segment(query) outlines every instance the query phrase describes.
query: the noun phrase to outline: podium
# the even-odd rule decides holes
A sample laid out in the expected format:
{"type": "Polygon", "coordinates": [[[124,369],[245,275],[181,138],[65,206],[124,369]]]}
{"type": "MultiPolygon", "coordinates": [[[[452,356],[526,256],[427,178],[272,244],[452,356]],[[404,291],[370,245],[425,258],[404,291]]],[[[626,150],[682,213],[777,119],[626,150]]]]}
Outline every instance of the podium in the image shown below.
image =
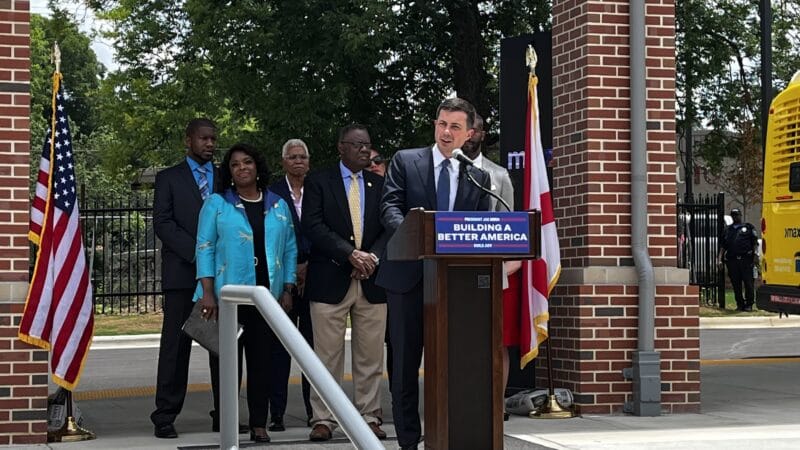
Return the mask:
{"type": "Polygon", "coordinates": [[[424,432],[426,449],[503,449],[502,308],[503,260],[536,259],[540,256],[541,215],[539,211],[508,213],[482,212],[452,212],[442,213],[413,209],[408,212],[404,220],[387,245],[387,259],[400,261],[424,260],[424,432]],[[495,240],[495,245],[478,238],[485,236],[501,238],[512,234],[483,234],[483,229],[500,230],[513,217],[517,223],[515,236],[518,240],[524,233],[528,248],[495,240]],[[442,232],[441,227],[458,221],[462,215],[472,219],[454,227],[459,231],[466,231],[458,236],[442,232]]]}

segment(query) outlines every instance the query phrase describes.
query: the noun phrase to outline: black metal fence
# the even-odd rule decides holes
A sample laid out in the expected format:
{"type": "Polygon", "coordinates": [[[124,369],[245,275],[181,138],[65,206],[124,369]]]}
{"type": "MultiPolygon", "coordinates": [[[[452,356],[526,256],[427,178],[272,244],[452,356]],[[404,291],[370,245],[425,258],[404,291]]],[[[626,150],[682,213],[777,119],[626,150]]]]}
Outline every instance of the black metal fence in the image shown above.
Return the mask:
{"type": "Polygon", "coordinates": [[[697,195],[692,198],[685,198],[683,202],[677,202],[678,260],[678,267],[689,269],[691,284],[700,286],[701,301],[707,305],[719,306],[724,305],[725,287],[725,274],[723,266],[718,265],[717,258],[719,247],[719,239],[725,227],[724,218],[724,193],[708,195],[697,195]]]}
{"type": "Polygon", "coordinates": [[[133,191],[124,196],[108,196],[101,198],[89,198],[81,194],[80,212],[82,229],[94,292],[95,313],[100,314],[140,313],[160,310],[162,306],[159,246],[153,228],[152,205],[153,199],[152,190],[144,191],[133,191]]]}
{"type": "MultiPolygon", "coordinates": [[[[138,313],[157,311],[162,308],[159,244],[153,228],[152,205],[152,190],[131,191],[127,196],[91,198],[81,194],[81,218],[84,241],[89,261],[94,292],[95,313],[101,314],[138,313]]],[[[677,202],[678,267],[690,270],[690,284],[700,285],[701,302],[710,305],[724,305],[725,285],[724,267],[717,265],[718,240],[724,229],[724,195],[720,194],[699,195],[677,202]]]]}

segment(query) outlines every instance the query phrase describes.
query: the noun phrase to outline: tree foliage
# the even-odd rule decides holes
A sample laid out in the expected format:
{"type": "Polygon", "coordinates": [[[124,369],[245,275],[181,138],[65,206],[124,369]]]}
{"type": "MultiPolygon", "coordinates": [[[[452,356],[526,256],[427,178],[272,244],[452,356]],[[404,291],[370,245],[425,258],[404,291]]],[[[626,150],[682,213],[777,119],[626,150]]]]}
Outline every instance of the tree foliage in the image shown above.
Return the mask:
{"type": "Polygon", "coordinates": [[[88,194],[100,193],[121,192],[127,189],[128,179],[122,171],[108,169],[114,166],[105,151],[114,140],[111,132],[102,123],[101,107],[105,103],[103,89],[105,69],[91,48],[91,38],[80,31],[76,19],[68,12],[51,5],[51,17],[45,17],[35,14],[31,14],[31,157],[31,187],[38,173],[39,158],[46,131],[50,126],[52,94],[53,90],[52,76],[56,66],[50,61],[54,42],[58,42],[61,53],[62,84],[66,97],[65,106],[68,111],[76,156],[76,172],[80,183],[86,186],[88,194]]]}
{"type": "MultiPolygon", "coordinates": [[[[687,138],[692,129],[709,128],[710,132],[697,151],[709,179],[717,183],[741,202],[743,207],[759,201],[761,190],[761,137],[760,21],[758,13],[760,0],[677,0],[676,7],[677,83],[678,91],[677,129],[681,137],[687,138]]],[[[796,0],[771,1],[773,9],[773,82],[776,92],[785,86],[791,76],[800,66],[800,24],[796,20],[800,11],[800,1],[796,0]]],[[[682,153],[684,168],[687,164],[686,155],[682,153]]]]}
{"type": "Polygon", "coordinates": [[[179,158],[180,131],[189,117],[205,114],[220,123],[222,147],[236,140],[248,140],[264,148],[273,163],[278,157],[277,150],[286,139],[299,137],[308,142],[317,165],[336,159],[335,144],[337,128],[351,122],[365,123],[377,148],[387,153],[403,147],[422,145],[432,142],[431,119],[440,100],[453,92],[473,102],[490,123],[498,111],[499,38],[548,28],[550,3],[545,0],[462,1],[354,0],[230,1],[192,0],[142,2],[134,0],[92,0],[88,3],[113,24],[112,36],[122,70],[111,76],[108,91],[115,96],[106,119],[128,146],[117,150],[121,159],[138,166],[165,163],[179,158]]]}
{"type": "Polygon", "coordinates": [[[56,9],[50,19],[36,14],[31,15],[31,107],[33,112],[32,133],[37,139],[35,149],[41,144],[40,140],[49,120],[52,88],[52,75],[56,66],[50,61],[54,43],[58,42],[61,52],[61,72],[66,74],[64,81],[69,97],[66,103],[76,135],[89,135],[98,128],[99,123],[96,105],[100,83],[106,70],[98,61],[95,54],[90,47],[91,41],[89,37],[79,31],[77,23],[67,12],[56,9]]]}

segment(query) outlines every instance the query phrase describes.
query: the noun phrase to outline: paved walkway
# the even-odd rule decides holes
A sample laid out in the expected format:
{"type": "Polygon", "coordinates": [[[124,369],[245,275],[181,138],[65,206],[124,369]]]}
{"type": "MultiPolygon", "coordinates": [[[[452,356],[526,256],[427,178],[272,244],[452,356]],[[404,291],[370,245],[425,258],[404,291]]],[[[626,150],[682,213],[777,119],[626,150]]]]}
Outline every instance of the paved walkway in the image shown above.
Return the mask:
{"type": "MultiPolygon", "coordinates": [[[[800,449],[800,445],[800,357],[749,360],[710,361],[701,365],[702,391],[700,414],[676,414],[657,417],[611,416],[586,416],[572,419],[548,420],[513,417],[505,425],[505,449],[649,449],[800,449]]],[[[99,436],[97,440],[75,443],[55,443],[47,446],[56,449],[136,449],[215,448],[218,444],[218,434],[209,432],[210,421],[207,415],[209,400],[208,386],[196,386],[195,391],[188,394],[184,411],[176,423],[180,436],[178,440],[159,440],[154,438],[148,416],[152,406],[152,388],[144,387],[138,394],[133,391],[127,396],[102,395],[102,391],[80,394],[86,399],[78,401],[88,426],[99,436]]],[[[271,433],[274,443],[262,448],[313,449],[351,448],[340,431],[334,436],[339,439],[323,445],[313,445],[306,440],[309,429],[305,427],[302,410],[287,410],[286,422],[290,429],[282,433],[271,433]]],[[[772,328],[800,326],[800,318],[727,317],[701,320],[701,328],[772,328]]],[[[92,346],[130,346],[136,348],[159,343],[152,335],[135,337],[97,338],[92,346]]],[[[391,437],[395,436],[390,414],[384,428],[391,437]]],[[[299,386],[295,383],[290,386],[290,398],[299,398],[299,386]]],[[[397,448],[396,441],[385,440],[386,448],[397,448]]],[[[242,447],[259,448],[246,443],[246,435],[242,435],[242,447]]],[[[384,411],[390,411],[389,399],[384,398],[384,411]]],[[[242,417],[246,407],[242,401],[242,417]]],[[[346,383],[346,391],[353,387],[346,383]]]]}

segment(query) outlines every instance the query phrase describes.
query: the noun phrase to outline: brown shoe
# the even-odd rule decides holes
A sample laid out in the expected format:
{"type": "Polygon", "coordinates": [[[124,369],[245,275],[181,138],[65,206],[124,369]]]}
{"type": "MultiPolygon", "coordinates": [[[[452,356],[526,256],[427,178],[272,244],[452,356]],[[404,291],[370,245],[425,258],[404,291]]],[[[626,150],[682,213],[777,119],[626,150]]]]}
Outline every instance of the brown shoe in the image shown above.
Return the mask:
{"type": "Polygon", "coordinates": [[[331,439],[332,435],[331,429],[327,425],[317,423],[313,428],[309,436],[309,441],[326,441],[331,439]]]}
{"type": "Polygon", "coordinates": [[[375,435],[378,439],[382,440],[387,438],[387,433],[382,430],[378,424],[378,423],[373,422],[368,423],[368,424],[370,428],[375,435]]]}

